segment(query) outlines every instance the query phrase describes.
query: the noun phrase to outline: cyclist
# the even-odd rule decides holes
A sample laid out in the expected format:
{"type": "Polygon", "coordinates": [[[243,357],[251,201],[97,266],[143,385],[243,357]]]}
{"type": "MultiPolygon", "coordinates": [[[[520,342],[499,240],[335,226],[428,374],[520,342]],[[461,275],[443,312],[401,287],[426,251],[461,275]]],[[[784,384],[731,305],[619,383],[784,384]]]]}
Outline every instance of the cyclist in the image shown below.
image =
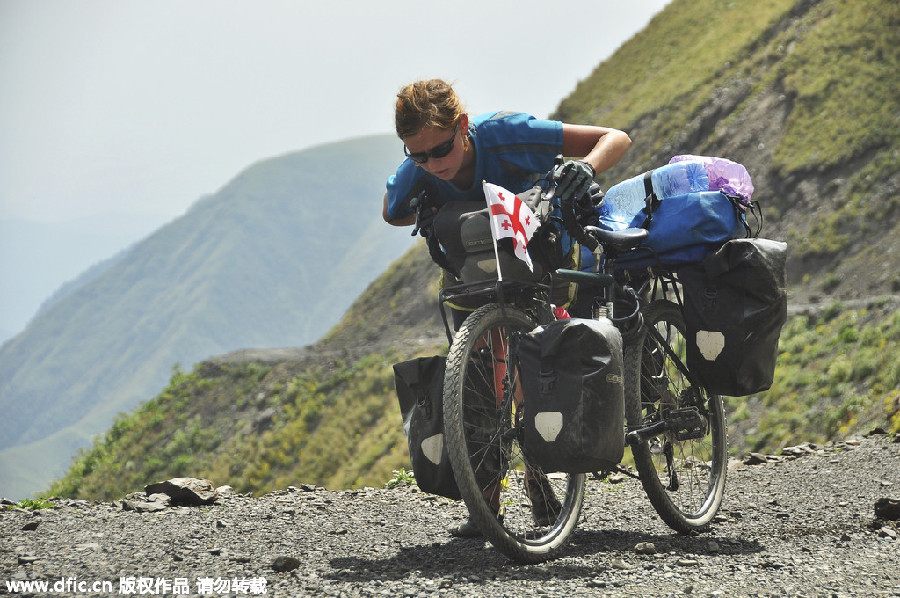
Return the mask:
{"type": "MultiPolygon", "coordinates": [[[[512,112],[493,112],[471,117],[465,112],[461,102],[451,85],[440,79],[416,81],[405,86],[398,92],[395,104],[395,126],[398,137],[403,141],[406,158],[388,179],[383,201],[383,219],[391,225],[408,226],[416,223],[416,214],[410,204],[426,186],[439,205],[449,201],[485,201],[482,180],[498,185],[514,193],[521,193],[532,187],[536,180],[552,169],[555,157],[560,155],[575,158],[554,170],[558,193],[564,197],[569,194],[580,196],[586,192],[597,173],[607,170],[620,160],[631,144],[629,136],[620,130],[598,126],[569,124],[558,121],[538,119],[529,114],[512,112]]],[[[473,536],[481,534],[471,520],[451,531],[454,535],[473,536]]],[[[419,225],[426,230],[437,209],[421,210],[419,225]]]]}
{"type": "Polygon", "coordinates": [[[427,179],[439,195],[442,202],[458,200],[484,200],[482,181],[499,185],[514,193],[520,193],[531,187],[537,179],[552,168],[554,158],[558,155],[580,158],[559,169],[559,192],[583,193],[597,173],[607,170],[619,161],[630,146],[631,139],[622,131],[604,127],[563,123],[559,121],[541,120],[524,113],[496,112],[470,117],[464,112],[461,101],[449,84],[438,78],[405,85],[397,95],[395,106],[395,127],[407,157],[388,179],[383,208],[383,219],[392,225],[405,226],[415,224],[415,213],[407,207],[410,199],[422,189],[427,179]]]}

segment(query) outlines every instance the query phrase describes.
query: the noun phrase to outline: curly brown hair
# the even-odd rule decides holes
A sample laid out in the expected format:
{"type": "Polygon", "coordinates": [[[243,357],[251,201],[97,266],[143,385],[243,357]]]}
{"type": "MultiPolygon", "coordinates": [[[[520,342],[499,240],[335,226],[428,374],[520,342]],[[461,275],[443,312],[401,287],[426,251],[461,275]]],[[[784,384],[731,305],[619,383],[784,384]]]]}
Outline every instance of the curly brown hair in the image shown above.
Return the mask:
{"type": "Polygon", "coordinates": [[[397,95],[395,106],[395,126],[398,137],[404,139],[414,135],[426,127],[435,127],[448,130],[453,128],[464,113],[462,105],[452,86],[439,78],[414,82],[403,87],[397,95]]]}

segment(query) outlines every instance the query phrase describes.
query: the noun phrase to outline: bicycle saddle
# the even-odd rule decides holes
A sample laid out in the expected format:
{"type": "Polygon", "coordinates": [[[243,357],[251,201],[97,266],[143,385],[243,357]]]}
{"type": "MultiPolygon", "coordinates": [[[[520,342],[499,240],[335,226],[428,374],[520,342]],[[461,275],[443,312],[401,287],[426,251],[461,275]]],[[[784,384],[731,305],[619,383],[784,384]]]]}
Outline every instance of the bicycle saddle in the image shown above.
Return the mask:
{"type": "Polygon", "coordinates": [[[596,239],[603,246],[608,249],[612,249],[618,251],[629,251],[634,249],[643,243],[649,235],[649,230],[641,228],[629,228],[617,231],[611,231],[592,226],[586,226],[585,231],[596,239]]]}

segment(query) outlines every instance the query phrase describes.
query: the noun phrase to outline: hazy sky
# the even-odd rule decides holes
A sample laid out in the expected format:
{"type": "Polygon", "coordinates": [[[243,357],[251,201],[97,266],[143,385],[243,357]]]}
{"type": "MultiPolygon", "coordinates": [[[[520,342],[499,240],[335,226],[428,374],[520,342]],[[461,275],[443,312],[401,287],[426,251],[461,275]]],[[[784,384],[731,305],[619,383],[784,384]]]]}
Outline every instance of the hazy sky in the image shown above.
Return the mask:
{"type": "Polygon", "coordinates": [[[668,0],[632,0],[625,2],[550,3],[531,0],[369,1],[241,0],[0,0],[0,217],[58,221],[107,212],[179,215],[199,196],[217,191],[241,170],[259,160],[330,141],[392,131],[392,101],[399,86],[419,78],[439,76],[452,81],[471,113],[506,108],[546,116],[597,64],[648,22],[668,0]]]}
{"type": "MultiPolygon", "coordinates": [[[[662,9],[668,0],[598,1],[562,4],[529,0],[365,1],[291,0],[0,0],[0,342],[23,329],[43,301],[63,284],[180,215],[199,197],[218,191],[238,173],[258,161],[324,143],[373,134],[393,134],[393,101],[400,86],[423,77],[442,77],[453,82],[469,111],[522,110],[543,118],[607,57],[662,9]]],[[[371,199],[380,204],[380,192],[371,199]]]]}

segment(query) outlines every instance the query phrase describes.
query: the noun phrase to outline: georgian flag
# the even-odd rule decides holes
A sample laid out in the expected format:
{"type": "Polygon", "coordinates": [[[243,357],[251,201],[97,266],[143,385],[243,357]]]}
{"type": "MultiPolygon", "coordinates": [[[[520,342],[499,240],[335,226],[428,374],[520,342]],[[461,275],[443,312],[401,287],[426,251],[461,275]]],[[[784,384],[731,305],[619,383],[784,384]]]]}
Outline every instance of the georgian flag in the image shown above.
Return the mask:
{"type": "Polygon", "coordinates": [[[485,196],[490,210],[490,222],[493,236],[495,240],[508,237],[514,238],[514,254],[526,263],[529,269],[533,271],[533,263],[527,251],[527,245],[534,233],[539,227],[538,219],[527,205],[513,193],[499,186],[483,182],[485,196]]]}

